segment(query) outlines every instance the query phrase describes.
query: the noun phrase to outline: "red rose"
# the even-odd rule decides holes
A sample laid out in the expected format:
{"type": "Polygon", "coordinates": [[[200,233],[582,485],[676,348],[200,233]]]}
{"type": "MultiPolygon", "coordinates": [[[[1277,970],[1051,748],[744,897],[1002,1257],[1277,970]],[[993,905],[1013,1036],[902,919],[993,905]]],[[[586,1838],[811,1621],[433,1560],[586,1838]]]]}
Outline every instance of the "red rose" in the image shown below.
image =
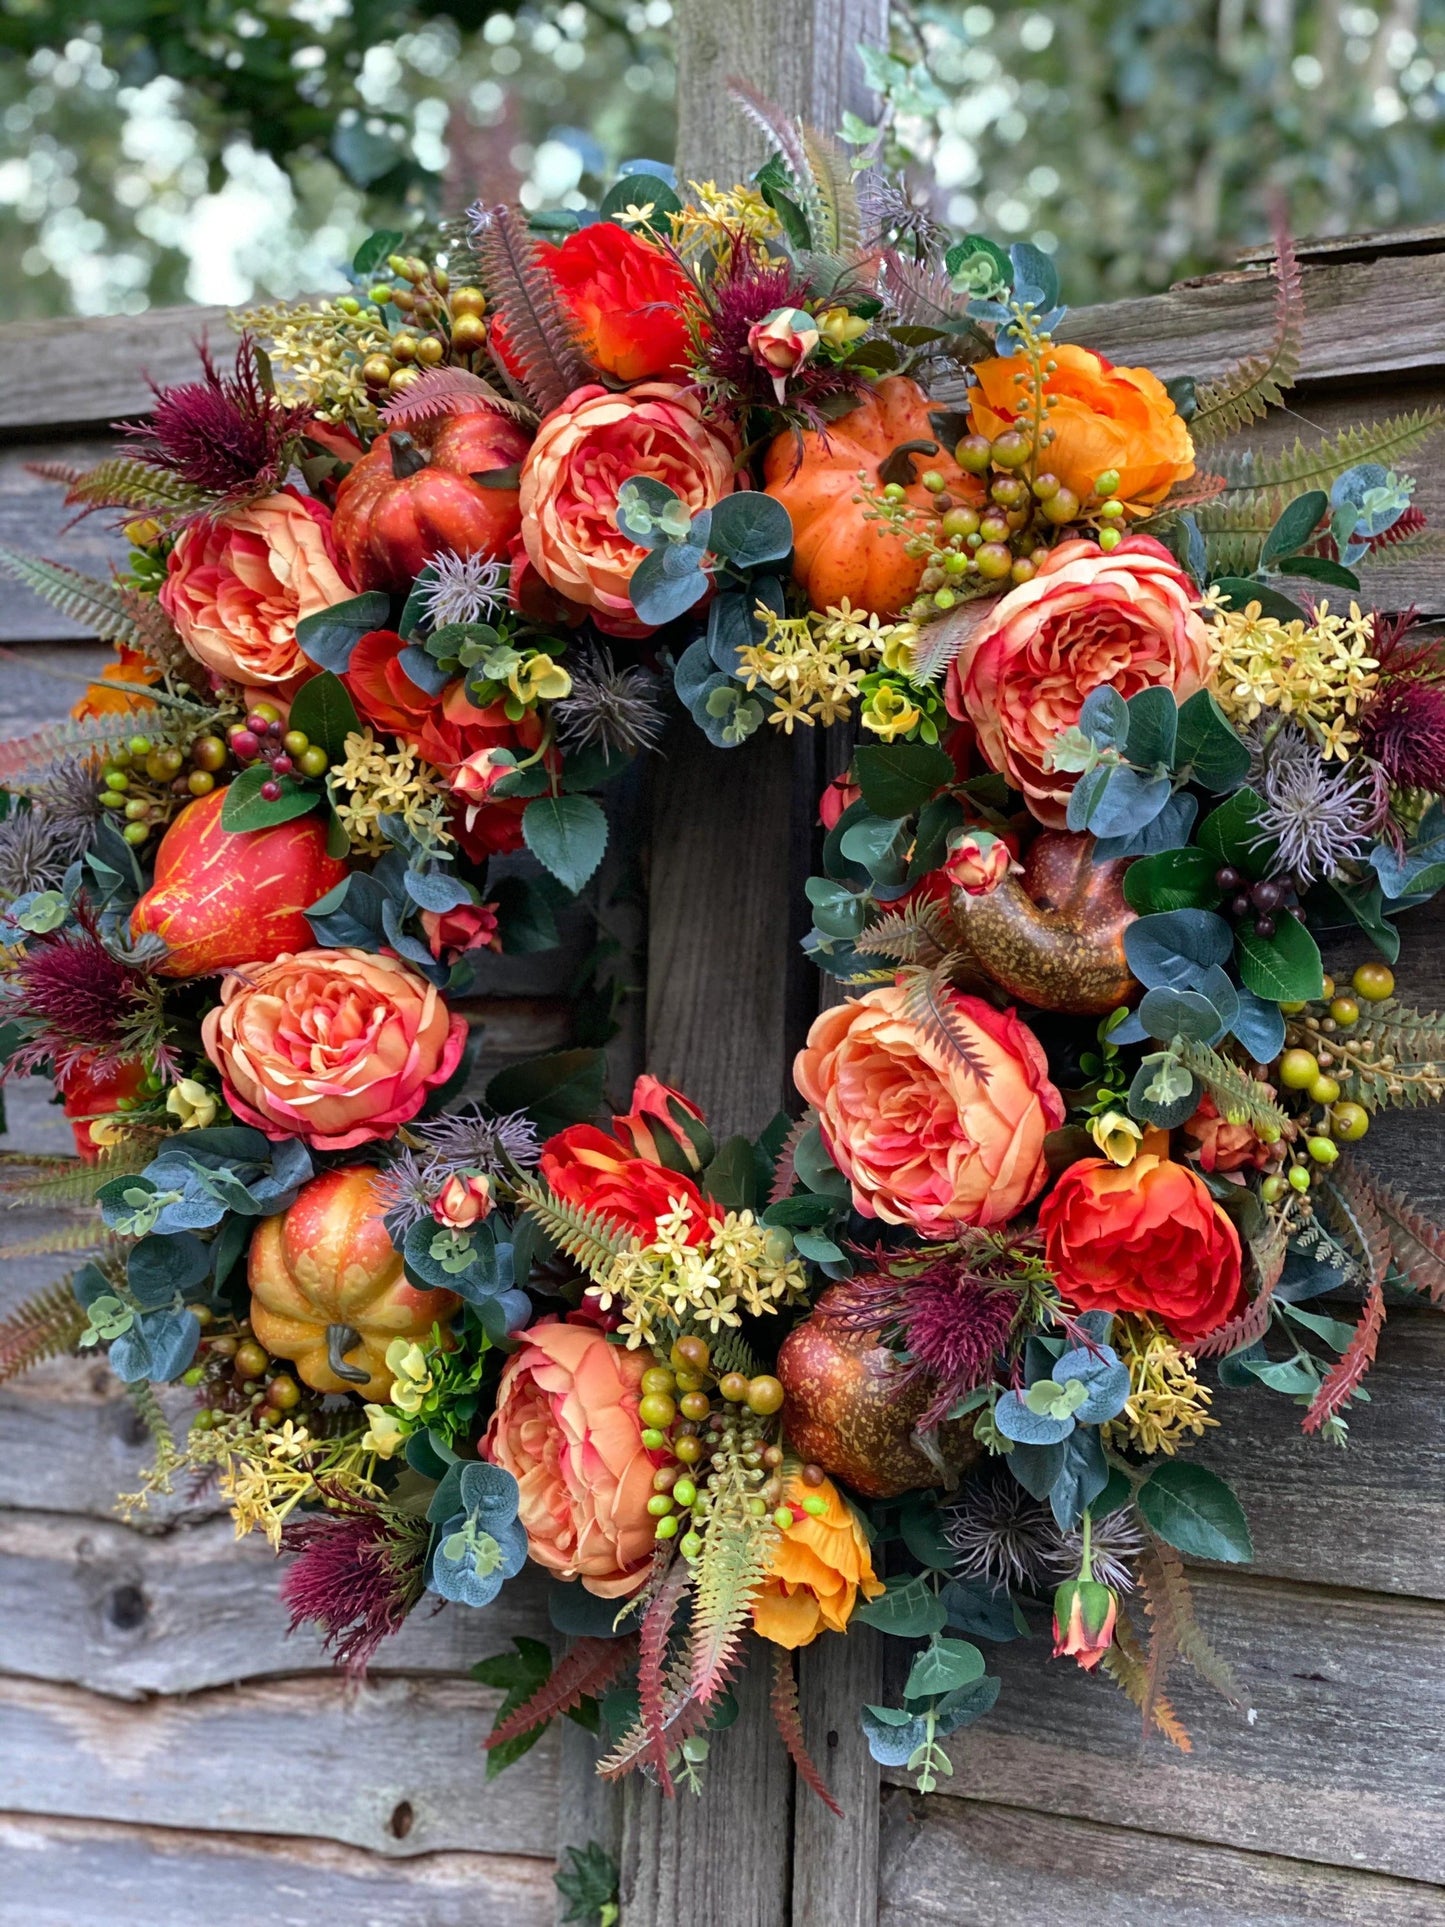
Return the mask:
{"type": "Polygon", "coordinates": [[[421,920],[431,954],[436,960],[453,963],[465,952],[480,948],[501,951],[496,903],[466,903],[440,913],[422,910],[421,920]]]}
{"type": "Polygon", "coordinates": [[[700,1244],[708,1239],[710,1207],[691,1178],[636,1156],[616,1138],[593,1125],[572,1125],[546,1141],[538,1164],[542,1178],[560,1199],[602,1214],[648,1242],[655,1238],[658,1219],[669,1213],[680,1200],[688,1202],[693,1214],[686,1241],[700,1244]]]}
{"type": "Polygon", "coordinates": [[[1040,1206],[1038,1224],[1045,1237],[1046,1257],[1066,1301],[1079,1309],[1145,1313],[1158,1319],[1182,1345],[1194,1342],[1225,1323],[1240,1308],[1242,1259],[1239,1233],[1192,1169],[1143,1151],[1121,1168],[1106,1160],[1085,1159],[1068,1167],[1040,1206]]]}

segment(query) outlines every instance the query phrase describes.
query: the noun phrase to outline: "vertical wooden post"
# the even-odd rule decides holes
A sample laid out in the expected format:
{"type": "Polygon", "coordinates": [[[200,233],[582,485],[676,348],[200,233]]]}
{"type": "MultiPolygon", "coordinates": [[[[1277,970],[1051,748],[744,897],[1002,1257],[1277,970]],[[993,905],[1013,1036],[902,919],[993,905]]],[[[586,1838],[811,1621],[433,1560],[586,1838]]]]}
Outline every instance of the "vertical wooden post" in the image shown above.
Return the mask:
{"type": "MultiPolygon", "coordinates": [[[[711,751],[690,728],[673,736],[657,782],[653,823],[647,1016],[648,1066],[702,1101],[721,1130],[756,1130],[774,1113],[789,1087],[790,1058],[817,1003],[817,986],[797,952],[820,759],[813,731],[791,740],[772,732],[734,752],[711,751]]],[[[794,1810],[792,1774],[767,1712],[765,1668],[754,1666],[740,1688],[740,1718],[715,1747],[705,1797],[664,1802],[650,1785],[630,1781],[625,1795],[621,1890],[624,1927],[668,1927],[681,1918],[703,1927],[860,1927],[876,1914],[877,1782],[869,1766],[852,1758],[851,1735],[819,1735],[819,1760],[841,1780],[847,1822],[794,1810]],[[809,1862],[794,1893],[793,1859],[809,1862]]],[[[680,177],[731,183],[765,159],[764,141],[727,98],[726,79],[740,74],[777,105],[833,132],[847,107],[867,114],[869,102],[856,49],[886,39],[888,0],[676,0],[680,177]]],[[[853,1688],[838,1679],[831,1663],[826,1674],[834,1692],[853,1688]]]]}

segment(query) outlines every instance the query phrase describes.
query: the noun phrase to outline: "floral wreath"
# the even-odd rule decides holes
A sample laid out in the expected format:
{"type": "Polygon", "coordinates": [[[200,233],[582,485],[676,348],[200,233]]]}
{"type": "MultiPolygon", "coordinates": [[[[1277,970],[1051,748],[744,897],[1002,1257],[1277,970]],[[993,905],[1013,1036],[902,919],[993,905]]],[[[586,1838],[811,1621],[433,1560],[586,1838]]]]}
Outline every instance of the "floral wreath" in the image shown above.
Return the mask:
{"type": "Polygon", "coordinates": [[[1380,1110],[1445,1094],[1445,1024],[1395,1001],[1396,915],[1445,883],[1445,658],[1403,618],[1362,608],[1357,570],[1427,542],[1399,461],[1438,425],[1438,410],[1202,472],[1196,454],[1277,403],[1298,362],[1300,278],[1282,235],[1273,343],[1210,382],[1170,384],[1062,341],[1056,272],[1038,249],[949,236],[880,173],[753,101],[778,150],[752,180],[724,191],[640,162],[586,215],[482,207],[434,254],[376,235],[357,254],[348,295],[247,315],[234,371],[158,392],[152,418],[94,471],[60,474],[79,510],[121,509],[133,554],[111,582],[14,554],[5,566],[117,646],[68,722],[0,750],[6,1074],[47,1069],[60,1084],[79,1156],[0,1177],[13,1202],[95,1204],[88,1258],[0,1327],[0,1371],[102,1344],[156,1437],[155,1462],[127,1517],[184,1474],[214,1475],[238,1525],[292,1554],[283,1596],[355,1671],[428,1595],[480,1608],[530,1560],[546,1569],[561,1661],[527,1641],[478,1670],[508,1695],[488,1745],[505,1764],[565,1712],[607,1729],[603,1770],[697,1785],[754,1636],[772,1654],[774,1715],[800,1775],[832,1803],[804,1748],[792,1652],[857,1620],[916,1644],[900,1702],[859,1711],[874,1758],[935,1785],[947,1740],[998,1696],[980,1644],[1017,1637],[1051,1601],[1055,1652],[1107,1673],[1165,1739],[1189,1745],[1163,1687],[1176,1656],[1239,1698],[1192,1616],[1183,1557],[1248,1561],[1251,1535],[1233,1490],[1189,1450],[1218,1425],[1207,1379],[1292,1400],[1308,1433],[1343,1441],[1394,1292],[1445,1300],[1445,1235],[1349,1154],[1380,1110]],[[594,790],[659,738],[667,682],[711,743],[856,719],[850,768],[825,792],[809,954],[848,994],[815,1021],[794,1070],[803,1116],[718,1143],[688,1097],[645,1076],[606,1125],[602,1053],[573,1049],[505,1070],[468,1102],[465,996],[487,950],[547,948],[559,904],[595,875],[608,829],[594,790]],[[1314,933],[1341,926],[1379,953],[1333,983],[1314,933]],[[178,1435],[152,1389],[179,1380],[197,1407],[178,1435]],[[542,870],[489,879],[490,860],[526,848],[542,870]]]}

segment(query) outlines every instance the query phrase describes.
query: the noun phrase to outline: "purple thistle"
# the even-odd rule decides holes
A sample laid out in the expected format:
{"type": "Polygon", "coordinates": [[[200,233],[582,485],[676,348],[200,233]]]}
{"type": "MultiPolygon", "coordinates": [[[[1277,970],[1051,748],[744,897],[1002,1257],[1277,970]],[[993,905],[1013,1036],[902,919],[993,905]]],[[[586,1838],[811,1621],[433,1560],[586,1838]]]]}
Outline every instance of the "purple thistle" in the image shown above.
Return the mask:
{"type": "Polygon", "coordinates": [[[1059,1551],[1059,1533],[1046,1506],[1034,1499],[1003,1464],[990,1462],[969,1478],[946,1518],[945,1533],[958,1556],[955,1569],[960,1579],[981,1581],[992,1586],[1040,1587],[1054,1567],[1059,1551]]]}
{"type": "Polygon", "coordinates": [[[84,901],[76,905],[75,923],[55,934],[39,938],[11,957],[0,987],[0,1007],[27,1032],[26,1040],[10,1060],[10,1072],[27,1072],[49,1059],[58,1079],[85,1062],[112,1068],[137,1054],[137,1038],[154,1006],[154,989],[146,975],[118,960],[106,947],[84,901]]]}
{"type": "MultiPolygon", "coordinates": [[[[727,269],[702,292],[702,301],[688,311],[693,343],[693,364],[703,382],[725,390],[739,407],[756,406],[779,412],[771,371],[761,366],[748,346],[749,329],[779,308],[803,308],[810,294],[809,285],[787,261],[758,262],[741,235],[736,239],[727,269]]],[[[827,420],[820,406],[827,399],[863,394],[863,380],[824,359],[810,359],[789,374],[786,413],[798,416],[808,428],[825,429],[827,420]]],[[[846,299],[845,291],[834,291],[838,302],[846,299]]]]}
{"type": "Polygon", "coordinates": [[[432,1205],[451,1176],[480,1171],[495,1177],[509,1176],[513,1167],[530,1169],[541,1154],[536,1126],[521,1112],[491,1117],[474,1107],[408,1126],[406,1136],[420,1141],[420,1148],[401,1148],[382,1170],[378,1183],[387,1229],[398,1249],[409,1229],[432,1216],[432,1205]]]}
{"type": "Polygon", "coordinates": [[[281,1551],[297,1555],[281,1582],[281,1597],[291,1613],[290,1632],[309,1622],[321,1627],[324,1645],[351,1678],[361,1678],[382,1640],[396,1632],[420,1599],[429,1531],[425,1520],[412,1518],[395,1508],[334,1491],[333,1510],[293,1519],[282,1530],[281,1551]]]}
{"type": "Polygon", "coordinates": [[[1256,844],[1277,843],[1277,853],[1271,863],[1274,873],[1294,878],[1301,891],[1336,874],[1344,863],[1362,857],[1370,844],[1379,814],[1377,789],[1370,775],[1357,777],[1331,772],[1317,755],[1270,762],[1265,777],[1265,804],[1258,814],[1256,844]]]}
{"type": "Polygon", "coordinates": [[[264,386],[253,340],[244,334],[238,347],[234,375],[220,373],[204,343],[198,346],[204,379],[163,389],[152,385],[156,400],[149,423],[117,425],[131,440],[131,454],[144,464],[168,471],[184,483],[219,498],[217,508],[276,491],[284,481],[290,465],[292,444],[312,417],[308,407],[286,407],[264,386]]]}

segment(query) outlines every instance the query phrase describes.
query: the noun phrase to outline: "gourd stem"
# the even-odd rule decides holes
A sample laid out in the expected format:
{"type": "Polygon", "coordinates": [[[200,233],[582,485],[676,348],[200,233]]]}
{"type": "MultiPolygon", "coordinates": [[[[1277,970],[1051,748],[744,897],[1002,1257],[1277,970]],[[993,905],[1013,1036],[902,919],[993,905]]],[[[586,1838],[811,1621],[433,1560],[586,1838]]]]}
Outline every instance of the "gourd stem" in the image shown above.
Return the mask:
{"type": "Polygon", "coordinates": [[[327,1351],[329,1367],[335,1376],[350,1383],[366,1383],[372,1375],[365,1369],[345,1362],[345,1353],[361,1342],[359,1333],[353,1326],[337,1322],[327,1326],[327,1351]]]}
{"type": "Polygon", "coordinates": [[[428,464],[428,456],[416,444],[412,437],[404,431],[394,430],[390,435],[388,446],[393,476],[398,480],[406,479],[416,474],[428,464]]]}

